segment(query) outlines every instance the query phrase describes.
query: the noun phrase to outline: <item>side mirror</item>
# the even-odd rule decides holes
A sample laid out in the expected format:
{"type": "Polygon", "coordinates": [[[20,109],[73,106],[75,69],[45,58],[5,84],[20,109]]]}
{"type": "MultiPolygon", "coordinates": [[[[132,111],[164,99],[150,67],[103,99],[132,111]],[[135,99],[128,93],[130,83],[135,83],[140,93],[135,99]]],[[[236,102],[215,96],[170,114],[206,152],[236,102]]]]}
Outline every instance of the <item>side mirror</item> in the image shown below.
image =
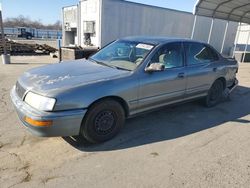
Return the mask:
{"type": "Polygon", "coordinates": [[[151,65],[145,69],[145,72],[150,72],[148,73],[155,72],[160,72],[165,70],[165,65],[158,63],[151,63],[153,64],[149,64],[151,65]]]}

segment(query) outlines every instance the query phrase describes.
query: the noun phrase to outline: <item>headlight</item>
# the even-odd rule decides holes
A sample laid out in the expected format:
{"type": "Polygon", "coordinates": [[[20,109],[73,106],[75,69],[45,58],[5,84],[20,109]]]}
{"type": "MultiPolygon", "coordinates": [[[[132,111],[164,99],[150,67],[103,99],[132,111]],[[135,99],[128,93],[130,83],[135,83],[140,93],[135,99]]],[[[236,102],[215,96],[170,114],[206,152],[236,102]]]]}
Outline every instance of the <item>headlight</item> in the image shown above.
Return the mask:
{"type": "Polygon", "coordinates": [[[32,92],[28,92],[26,96],[24,101],[31,106],[39,110],[46,111],[52,111],[56,102],[56,99],[42,96],[34,93],[32,92]]]}

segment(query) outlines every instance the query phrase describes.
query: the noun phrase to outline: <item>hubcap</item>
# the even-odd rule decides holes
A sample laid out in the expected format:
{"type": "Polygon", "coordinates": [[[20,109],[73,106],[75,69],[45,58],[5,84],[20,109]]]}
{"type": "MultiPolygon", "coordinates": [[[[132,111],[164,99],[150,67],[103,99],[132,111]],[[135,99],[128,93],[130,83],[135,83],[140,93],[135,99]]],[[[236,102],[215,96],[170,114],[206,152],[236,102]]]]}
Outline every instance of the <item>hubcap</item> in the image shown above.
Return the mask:
{"type": "Polygon", "coordinates": [[[111,132],[114,127],[115,123],[116,122],[114,113],[111,111],[103,111],[99,113],[96,117],[94,122],[95,126],[95,129],[98,134],[107,134],[111,132]]]}

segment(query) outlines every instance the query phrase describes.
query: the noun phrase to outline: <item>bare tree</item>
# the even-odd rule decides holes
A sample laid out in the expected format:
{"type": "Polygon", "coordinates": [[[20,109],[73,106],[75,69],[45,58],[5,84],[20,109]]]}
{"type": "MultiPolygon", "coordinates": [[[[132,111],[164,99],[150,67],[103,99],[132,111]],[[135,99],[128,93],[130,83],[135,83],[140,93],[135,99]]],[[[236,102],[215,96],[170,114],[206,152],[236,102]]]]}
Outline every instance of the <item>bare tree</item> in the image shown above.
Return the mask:
{"type": "Polygon", "coordinates": [[[61,30],[62,26],[60,19],[53,24],[47,24],[49,25],[43,24],[41,20],[32,20],[28,17],[26,17],[22,15],[19,16],[14,18],[6,18],[4,21],[4,27],[26,27],[40,29],[60,30],[61,30]]]}

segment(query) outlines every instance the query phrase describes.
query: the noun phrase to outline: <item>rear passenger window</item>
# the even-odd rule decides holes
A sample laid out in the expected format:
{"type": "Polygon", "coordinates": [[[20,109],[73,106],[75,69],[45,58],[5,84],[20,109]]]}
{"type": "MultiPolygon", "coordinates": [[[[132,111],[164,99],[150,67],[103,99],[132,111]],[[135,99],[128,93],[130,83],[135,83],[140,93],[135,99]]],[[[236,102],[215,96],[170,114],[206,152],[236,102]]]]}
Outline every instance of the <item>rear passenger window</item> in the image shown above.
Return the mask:
{"type": "Polygon", "coordinates": [[[190,65],[194,65],[202,63],[209,63],[215,61],[217,61],[219,58],[217,53],[212,49],[210,47],[203,44],[197,43],[186,43],[185,45],[185,49],[187,60],[187,64],[190,65]]]}

